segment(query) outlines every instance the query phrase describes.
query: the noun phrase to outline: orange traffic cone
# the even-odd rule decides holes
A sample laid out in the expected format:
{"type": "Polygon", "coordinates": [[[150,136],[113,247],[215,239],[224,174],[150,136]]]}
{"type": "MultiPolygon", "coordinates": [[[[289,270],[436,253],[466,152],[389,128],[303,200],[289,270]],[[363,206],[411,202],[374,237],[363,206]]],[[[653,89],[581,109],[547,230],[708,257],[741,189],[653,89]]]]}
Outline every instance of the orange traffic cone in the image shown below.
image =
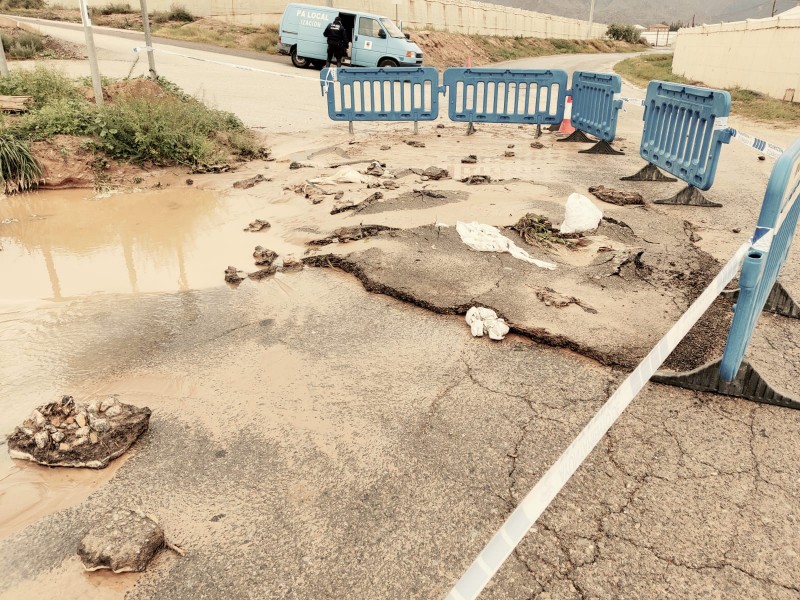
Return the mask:
{"type": "MultiPolygon", "coordinates": [[[[558,131],[558,133],[569,135],[575,132],[575,128],[571,126],[570,118],[565,117],[562,121],[561,125],[558,131]]],[[[573,99],[569,95],[566,100],[567,104],[571,104],[573,99]]]]}
{"type": "Polygon", "coordinates": [[[466,68],[471,68],[471,57],[469,54],[466,61],[466,68]]]}

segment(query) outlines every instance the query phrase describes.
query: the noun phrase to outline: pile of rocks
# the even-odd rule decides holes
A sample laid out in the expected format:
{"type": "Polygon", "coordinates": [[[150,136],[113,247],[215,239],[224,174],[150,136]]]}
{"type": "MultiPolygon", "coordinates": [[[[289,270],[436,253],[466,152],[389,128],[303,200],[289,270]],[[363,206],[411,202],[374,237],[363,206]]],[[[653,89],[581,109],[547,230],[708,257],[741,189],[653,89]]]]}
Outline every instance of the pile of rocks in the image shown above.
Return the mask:
{"type": "Polygon", "coordinates": [[[87,404],[77,404],[71,396],[63,396],[60,402],[54,402],[38,407],[8,439],[9,454],[12,458],[29,460],[48,466],[58,466],[104,468],[109,462],[123,453],[148,429],[151,410],[122,403],[114,396],[102,400],[94,400],[87,404]]]}

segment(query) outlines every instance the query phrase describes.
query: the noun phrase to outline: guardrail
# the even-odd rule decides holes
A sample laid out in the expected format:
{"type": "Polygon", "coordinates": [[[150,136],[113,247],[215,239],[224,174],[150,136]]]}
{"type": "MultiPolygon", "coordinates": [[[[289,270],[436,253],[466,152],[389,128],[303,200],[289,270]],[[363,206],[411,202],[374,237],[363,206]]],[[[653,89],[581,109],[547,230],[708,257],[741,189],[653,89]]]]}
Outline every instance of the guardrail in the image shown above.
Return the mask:
{"type": "Polygon", "coordinates": [[[663,180],[654,175],[653,171],[660,168],[686,182],[689,186],[670,199],[656,200],[656,204],[679,204],[717,207],[722,205],[707,200],[698,190],[709,190],[713,183],[722,145],[730,142],[731,132],[726,128],[731,102],[729,92],[659,81],[653,81],[649,84],[645,101],[644,127],[639,154],[648,162],[647,166],[634,176],[622,179],[632,181],[646,181],[663,180]]]}

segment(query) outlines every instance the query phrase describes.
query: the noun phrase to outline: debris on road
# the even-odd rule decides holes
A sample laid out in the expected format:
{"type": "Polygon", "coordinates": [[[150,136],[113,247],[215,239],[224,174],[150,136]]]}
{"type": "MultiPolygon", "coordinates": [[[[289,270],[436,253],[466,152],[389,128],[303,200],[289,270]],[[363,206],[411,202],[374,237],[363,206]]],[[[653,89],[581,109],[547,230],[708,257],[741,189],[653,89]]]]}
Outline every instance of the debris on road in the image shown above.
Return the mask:
{"type": "Polygon", "coordinates": [[[76,404],[72,396],[63,396],[61,400],[38,407],[8,439],[8,447],[11,458],[28,460],[49,466],[84,467],[99,469],[104,468],[114,459],[122,454],[147,430],[151,413],[150,409],[121,403],[113,396],[103,401],[95,400],[88,404],[76,404]]]}
{"type": "Polygon", "coordinates": [[[363,173],[371,176],[380,177],[384,175],[386,165],[374,160],[363,173]]]}
{"type": "Polygon", "coordinates": [[[630,192],[608,188],[601,186],[588,187],[588,191],[601,200],[608,203],[621,206],[634,205],[645,205],[643,196],[637,192],[630,192]]]}
{"type": "Polygon", "coordinates": [[[437,167],[432,166],[425,169],[422,173],[422,177],[431,180],[439,180],[449,178],[449,172],[445,169],[437,167]]]}
{"type": "Polygon", "coordinates": [[[242,282],[244,278],[243,273],[245,272],[239,270],[233,266],[228,266],[225,271],[225,275],[224,278],[225,282],[237,286],[242,282]]]}
{"type": "Polygon", "coordinates": [[[413,189],[412,192],[413,195],[418,196],[424,198],[426,197],[436,199],[444,199],[448,197],[446,193],[440,191],[424,189],[413,189]]]}
{"type": "Polygon", "coordinates": [[[356,183],[367,184],[374,180],[370,177],[362,174],[352,168],[342,168],[332,175],[326,177],[310,180],[309,183],[316,184],[339,184],[356,183]]]}
{"type": "Polygon", "coordinates": [[[254,249],[253,257],[257,266],[271,266],[278,256],[279,255],[275,252],[258,245],[254,249]]]}
{"type": "Polygon", "coordinates": [[[560,228],[561,234],[580,233],[596,229],[599,225],[602,218],[602,212],[587,198],[581,194],[573,193],[568,198],[565,209],[565,216],[560,228]]]}
{"type": "Polygon", "coordinates": [[[307,245],[318,246],[322,246],[334,243],[346,243],[351,241],[355,241],[375,236],[384,231],[396,231],[397,228],[380,225],[360,225],[352,227],[344,227],[336,229],[333,234],[325,238],[310,241],[307,245]]]}
{"type": "Polygon", "coordinates": [[[415,140],[406,140],[405,143],[410,146],[412,147],[419,148],[425,148],[426,146],[424,142],[422,142],[415,140]]]}
{"type": "Polygon", "coordinates": [[[546,146],[540,142],[535,142],[537,141],[530,143],[530,147],[534,149],[542,149],[546,146]]]}
{"type": "Polygon", "coordinates": [[[515,157],[515,152],[513,151],[508,151],[504,152],[504,157],[509,158],[511,158],[515,157]]]}
{"type": "Polygon", "coordinates": [[[374,193],[358,204],[349,203],[333,208],[330,214],[333,215],[348,211],[354,211],[356,214],[368,206],[382,199],[383,199],[383,193],[379,191],[374,193]]]}
{"type": "Polygon", "coordinates": [[[259,232],[265,229],[270,229],[271,225],[268,221],[257,219],[251,223],[242,231],[249,232],[259,232]]]}
{"type": "Polygon", "coordinates": [[[298,161],[292,161],[290,164],[289,169],[291,170],[295,170],[303,168],[313,168],[314,166],[313,164],[300,162],[298,161]]]}
{"type": "Polygon", "coordinates": [[[473,175],[462,179],[460,181],[469,185],[483,185],[491,183],[491,177],[488,175],[473,175]]]}
{"type": "Polygon", "coordinates": [[[387,151],[391,149],[391,146],[389,145],[382,145],[381,147],[380,145],[380,150],[383,151],[387,151]]]}
{"type": "Polygon", "coordinates": [[[94,571],[102,569],[109,569],[115,573],[132,572],[143,572],[151,560],[166,544],[163,528],[149,517],[128,509],[114,508],[97,516],[94,524],[81,541],[77,549],[77,553],[87,571],[94,571]]]}
{"type": "Polygon", "coordinates": [[[470,326],[473,337],[482,337],[486,334],[490,339],[498,341],[503,340],[510,330],[510,329],[503,319],[498,317],[495,311],[487,308],[479,307],[473,307],[468,310],[465,318],[466,322],[470,326]]]}
{"type": "Polygon", "coordinates": [[[517,232],[527,244],[551,248],[555,244],[561,244],[572,249],[586,245],[586,240],[581,237],[568,237],[553,227],[551,221],[547,218],[541,215],[533,213],[528,213],[519,220],[511,229],[517,232]]]}
{"type": "Polygon", "coordinates": [[[233,184],[233,188],[238,189],[249,189],[253,187],[259,183],[270,180],[260,174],[256,174],[258,175],[242,180],[238,181],[233,184]]]}
{"type": "Polygon", "coordinates": [[[514,257],[544,269],[554,270],[557,265],[532,258],[526,251],[519,247],[511,240],[501,234],[499,230],[495,227],[475,222],[468,223],[457,222],[456,229],[464,243],[473,250],[484,252],[508,252],[514,257]]]}
{"type": "Polygon", "coordinates": [[[548,287],[540,288],[535,290],[536,297],[548,307],[564,308],[573,304],[578,306],[586,312],[592,314],[597,314],[597,310],[585,304],[576,297],[563,295],[548,287]]]}
{"type": "Polygon", "coordinates": [[[388,190],[394,190],[399,189],[400,185],[397,181],[389,179],[384,181],[383,182],[383,187],[388,190]]]}
{"type": "Polygon", "coordinates": [[[461,163],[466,164],[473,164],[477,163],[477,155],[473,154],[461,159],[461,163]]]}

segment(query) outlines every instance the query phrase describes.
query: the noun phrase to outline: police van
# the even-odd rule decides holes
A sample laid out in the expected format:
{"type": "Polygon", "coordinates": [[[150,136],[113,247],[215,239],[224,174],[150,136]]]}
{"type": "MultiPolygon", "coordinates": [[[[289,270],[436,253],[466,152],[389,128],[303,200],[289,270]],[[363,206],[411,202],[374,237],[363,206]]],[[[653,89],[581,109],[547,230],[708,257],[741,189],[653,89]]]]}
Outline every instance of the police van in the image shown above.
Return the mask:
{"type": "Polygon", "coordinates": [[[280,27],[278,49],[281,54],[289,55],[295,67],[305,68],[311,65],[318,67],[324,65],[327,57],[327,41],[323,33],[328,24],[332,23],[336,16],[340,16],[349,38],[349,65],[354,66],[373,67],[422,66],[423,56],[421,49],[404,34],[390,18],[343,9],[301,4],[289,4],[282,17],[280,27]]]}

